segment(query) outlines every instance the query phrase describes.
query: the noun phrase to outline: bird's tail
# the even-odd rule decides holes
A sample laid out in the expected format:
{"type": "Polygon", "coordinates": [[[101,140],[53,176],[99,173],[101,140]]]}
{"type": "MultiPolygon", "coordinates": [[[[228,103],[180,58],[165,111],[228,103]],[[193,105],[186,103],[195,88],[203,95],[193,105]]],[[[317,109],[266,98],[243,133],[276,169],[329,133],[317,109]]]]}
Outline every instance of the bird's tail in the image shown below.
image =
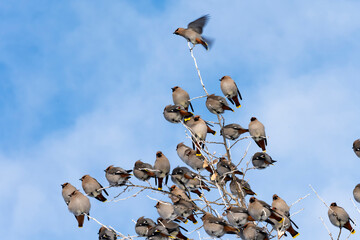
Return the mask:
{"type": "Polygon", "coordinates": [[[353,233],[354,235],[355,231],[352,227],[349,221],[344,224],[344,228],[345,228],[351,232],[352,235],[353,233]]]}
{"type": "Polygon", "coordinates": [[[96,199],[102,202],[106,202],[108,200],[100,193],[99,195],[95,197],[96,199]]]}
{"type": "Polygon", "coordinates": [[[234,96],[232,99],[234,102],[236,106],[236,108],[240,108],[241,106],[241,104],[240,104],[237,96],[234,96]]]}
{"type": "Polygon", "coordinates": [[[84,215],[82,214],[83,215],[75,216],[78,222],[78,227],[81,228],[83,227],[84,219],[84,215]]]}
{"type": "Polygon", "coordinates": [[[295,231],[291,225],[290,226],[287,230],[291,235],[294,239],[295,238],[298,236],[299,236],[299,234],[296,230],[295,231]]]}
{"type": "Polygon", "coordinates": [[[201,43],[205,48],[207,50],[208,50],[212,47],[214,40],[210,38],[206,37],[203,37],[202,35],[202,40],[206,45],[206,47],[201,43]]]}

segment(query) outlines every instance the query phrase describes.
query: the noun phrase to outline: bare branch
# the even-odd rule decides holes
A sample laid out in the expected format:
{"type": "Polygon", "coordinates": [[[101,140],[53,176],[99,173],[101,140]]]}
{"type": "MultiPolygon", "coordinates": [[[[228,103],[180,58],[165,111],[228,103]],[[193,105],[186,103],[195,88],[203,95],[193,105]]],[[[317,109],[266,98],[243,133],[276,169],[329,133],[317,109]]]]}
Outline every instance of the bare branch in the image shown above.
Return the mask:
{"type": "Polygon", "coordinates": [[[188,44],[192,58],[193,58],[194,62],[198,75],[198,76],[200,80],[201,86],[202,84],[203,89],[207,96],[209,95],[205,87],[201,76],[200,71],[198,67],[196,59],[193,53],[193,50],[190,45],[190,42],[188,42],[188,44]]]}
{"type": "Polygon", "coordinates": [[[331,239],[334,240],[332,234],[327,226],[324,221],[322,217],[319,217],[327,231],[331,239]]]}
{"type": "Polygon", "coordinates": [[[304,199],[308,197],[309,195],[310,197],[310,193],[308,193],[308,194],[301,198],[300,198],[293,203],[288,207],[292,208],[291,207],[299,202],[304,199]]]}

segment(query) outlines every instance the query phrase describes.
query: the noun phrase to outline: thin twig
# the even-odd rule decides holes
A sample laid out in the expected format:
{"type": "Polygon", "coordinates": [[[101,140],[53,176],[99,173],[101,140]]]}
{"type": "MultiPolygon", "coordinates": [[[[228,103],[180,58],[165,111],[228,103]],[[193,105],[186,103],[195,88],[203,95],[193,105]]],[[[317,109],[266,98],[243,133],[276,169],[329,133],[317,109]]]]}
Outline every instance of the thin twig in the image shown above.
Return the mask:
{"type": "Polygon", "coordinates": [[[332,234],[327,226],[324,221],[322,217],[319,217],[327,231],[331,239],[334,240],[332,234]]]}
{"type": "Polygon", "coordinates": [[[299,202],[304,199],[308,197],[309,195],[310,197],[310,193],[308,193],[308,194],[301,198],[300,198],[293,203],[288,207],[292,208],[291,207],[299,202]]]}
{"type": "Polygon", "coordinates": [[[198,67],[196,59],[193,53],[193,50],[190,45],[190,42],[188,42],[188,44],[192,58],[193,58],[194,62],[198,75],[198,76],[200,80],[201,86],[202,84],[203,89],[208,97],[208,95],[209,95],[205,87],[201,76],[200,71],[198,67]]]}

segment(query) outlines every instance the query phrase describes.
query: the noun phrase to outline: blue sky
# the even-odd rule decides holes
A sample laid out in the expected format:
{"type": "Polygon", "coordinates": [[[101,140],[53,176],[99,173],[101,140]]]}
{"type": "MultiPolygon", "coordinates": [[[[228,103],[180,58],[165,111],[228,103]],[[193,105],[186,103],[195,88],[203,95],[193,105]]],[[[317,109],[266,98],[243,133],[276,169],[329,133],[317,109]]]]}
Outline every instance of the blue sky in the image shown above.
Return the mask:
{"type": "MultiPolygon", "coordinates": [[[[224,115],[228,123],[235,122],[247,127],[251,117],[256,116],[265,126],[268,137],[268,153],[277,161],[276,165],[263,171],[250,171],[247,178],[260,199],[271,202],[271,196],[276,193],[290,203],[310,192],[308,184],[312,184],[328,204],[335,201],[346,209],[354,220],[360,219],[350,200],[354,186],[358,183],[358,159],[352,151],[352,142],[360,137],[359,90],[359,71],[360,4],[356,1],[265,1],[259,2],[239,1],[108,1],[21,1],[0,3],[0,177],[2,185],[1,214],[0,224],[8,229],[2,232],[3,238],[22,239],[96,239],[99,226],[90,220],[83,229],[78,229],[61,196],[61,184],[68,181],[80,189],[81,183],[78,179],[85,174],[90,174],[106,185],[103,169],[112,164],[131,169],[138,158],[150,163],[155,162],[155,152],[161,150],[170,159],[172,167],[183,165],[174,148],[180,141],[190,144],[181,126],[166,122],[162,115],[164,106],[171,103],[171,87],[178,85],[187,90],[191,97],[204,95],[185,40],[172,34],[174,30],[205,14],[210,14],[211,18],[204,31],[205,35],[215,39],[214,47],[208,52],[199,46],[195,47],[195,54],[208,91],[221,95],[218,79],[228,74],[237,82],[243,97],[242,108],[224,115]]],[[[144,215],[156,219],[155,203],[143,194],[136,199],[106,204],[92,200],[91,215],[124,233],[134,235],[134,224],[130,221],[144,215]]],[[[319,218],[323,217],[334,235],[339,231],[327,220],[327,208],[313,195],[294,207],[292,212],[305,207],[305,211],[293,218],[300,227],[301,239],[330,239],[319,218]]],[[[216,120],[205,107],[203,98],[193,103],[195,112],[207,120],[216,120]]],[[[241,158],[248,143],[244,140],[232,153],[235,160],[241,158]]],[[[252,143],[247,160],[259,149],[252,143]]],[[[109,189],[111,196],[115,195],[120,189],[109,189]]],[[[159,194],[147,193],[152,196],[166,200],[159,194]]],[[[219,139],[211,136],[209,140],[219,139]]]]}

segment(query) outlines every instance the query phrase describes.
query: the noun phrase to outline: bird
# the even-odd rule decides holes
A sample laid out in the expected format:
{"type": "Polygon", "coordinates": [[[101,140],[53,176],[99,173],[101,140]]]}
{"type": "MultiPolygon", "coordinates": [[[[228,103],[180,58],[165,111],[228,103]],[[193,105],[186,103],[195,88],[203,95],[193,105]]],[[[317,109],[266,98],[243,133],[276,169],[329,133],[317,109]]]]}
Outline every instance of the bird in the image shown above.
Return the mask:
{"type": "Polygon", "coordinates": [[[273,207],[272,209],[274,210],[274,214],[279,217],[283,216],[283,221],[281,222],[277,221],[274,219],[269,218],[268,220],[272,222],[271,224],[276,231],[278,231],[278,234],[286,235],[285,233],[286,231],[289,232],[292,237],[295,238],[300,235],[292,226],[292,220],[288,217],[281,215],[277,212],[277,209],[273,207]]]}
{"type": "Polygon", "coordinates": [[[350,220],[353,224],[354,222],[349,216],[347,212],[341,207],[336,204],[336,202],[332,202],[328,211],[328,216],[331,223],[335,226],[341,228],[345,228],[351,232],[353,235],[355,232],[350,223],[350,220]]]}
{"type": "Polygon", "coordinates": [[[181,189],[185,189],[190,191],[196,194],[201,198],[202,194],[199,190],[199,188],[205,190],[210,191],[210,189],[202,179],[201,176],[191,171],[186,167],[177,167],[173,169],[171,176],[172,181],[180,187],[181,189]]]}
{"type": "Polygon", "coordinates": [[[259,147],[264,151],[262,152],[266,152],[267,138],[266,139],[265,129],[264,125],[254,117],[252,117],[248,127],[249,131],[249,132],[251,136],[259,147]]]}
{"type": "Polygon", "coordinates": [[[360,203],[360,184],[357,184],[354,189],[353,191],[353,195],[355,200],[360,203]]]}
{"type": "Polygon", "coordinates": [[[259,169],[264,169],[268,167],[269,165],[273,165],[276,161],[271,158],[267,153],[263,152],[258,152],[254,154],[252,158],[252,163],[254,167],[254,168],[259,169]]]}
{"type": "Polygon", "coordinates": [[[229,124],[221,128],[220,134],[226,138],[230,140],[236,140],[240,135],[249,131],[248,129],[245,129],[238,124],[232,123],[234,124],[229,124]]]}
{"type": "Polygon", "coordinates": [[[170,236],[168,231],[162,224],[158,224],[153,227],[149,229],[146,240],[147,239],[150,240],[167,240],[171,239],[172,236],[170,236]]]}
{"type": "Polygon", "coordinates": [[[62,187],[62,195],[64,200],[67,205],[69,204],[70,200],[70,194],[71,194],[77,189],[74,186],[67,182],[61,185],[62,187]]]}
{"type": "Polygon", "coordinates": [[[140,236],[144,237],[148,235],[148,232],[150,228],[155,227],[156,224],[155,223],[152,219],[148,218],[146,218],[143,216],[137,220],[135,227],[135,232],[140,236]]]}
{"type": "Polygon", "coordinates": [[[207,212],[202,216],[203,226],[206,233],[210,236],[219,238],[226,234],[238,234],[239,230],[231,225],[223,219],[218,217],[213,216],[212,214],[207,212]]]}
{"type": "Polygon", "coordinates": [[[192,136],[193,146],[194,150],[196,146],[197,151],[197,155],[200,156],[200,148],[201,150],[200,143],[203,147],[205,143],[203,143],[206,139],[207,132],[208,133],[212,133],[214,136],[216,133],[216,131],[212,130],[204,120],[198,115],[194,116],[189,118],[191,119],[185,121],[185,125],[189,128],[194,136],[192,136]]]}
{"type": "Polygon", "coordinates": [[[224,113],[225,110],[234,111],[232,108],[230,108],[225,98],[224,98],[220,96],[216,96],[215,94],[212,94],[208,96],[206,102],[206,106],[209,111],[214,114],[220,114],[224,113]]]}
{"type": "Polygon", "coordinates": [[[290,208],[287,204],[282,198],[275,194],[274,194],[272,198],[273,198],[272,206],[273,210],[275,208],[277,212],[287,217],[290,217],[290,208]]]}
{"type": "Polygon", "coordinates": [[[193,115],[191,112],[187,112],[184,108],[183,106],[175,105],[167,105],[164,109],[163,114],[165,119],[170,122],[173,123],[180,123],[183,119],[184,117],[187,118],[191,117],[193,115]]]}
{"type": "Polygon", "coordinates": [[[78,226],[79,228],[83,227],[84,219],[84,214],[85,214],[89,215],[91,206],[89,199],[79,191],[75,190],[71,195],[70,193],[70,201],[68,205],[68,210],[73,213],[78,222],[78,226]]]}
{"type": "Polygon", "coordinates": [[[297,229],[298,227],[290,218],[290,208],[284,200],[276,194],[274,194],[273,197],[272,208],[279,217],[283,216],[285,220],[281,223],[275,220],[272,220],[273,224],[274,222],[274,227],[279,230],[288,231],[291,235],[294,238],[298,236],[299,234],[292,226],[291,224],[292,222],[297,229]]]}
{"type": "Polygon", "coordinates": [[[248,213],[247,209],[242,207],[239,207],[231,206],[227,208],[223,214],[223,216],[226,216],[228,220],[231,225],[236,227],[239,228],[243,227],[248,221],[254,221],[254,220],[248,213]]]}
{"type": "Polygon", "coordinates": [[[218,162],[216,170],[219,175],[224,178],[227,176],[231,177],[233,173],[234,174],[243,175],[243,173],[237,169],[237,167],[231,162],[225,158],[224,157],[220,157],[218,162]]]}
{"type": "Polygon", "coordinates": [[[120,167],[115,167],[112,165],[111,165],[103,171],[105,171],[105,176],[111,186],[121,186],[123,185],[130,179],[132,170],[126,170],[120,167]]]}
{"type": "Polygon", "coordinates": [[[220,80],[220,86],[222,91],[226,98],[233,104],[235,104],[236,108],[242,107],[241,106],[238,97],[242,100],[242,97],[238,88],[234,80],[229,76],[223,76],[220,80]]]}
{"type": "Polygon", "coordinates": [[[181,233],[180,228],[187,232],[187,230],[175,222],[170,220],[165,220],[160,217],[157,220],[158,225],[161,225],[165,227],[171,237],[180,239],[184,240],[187,240],[188,238],[181,233]]]}
{"type": "MultiPolygon", "coordinates": [[[[80,179],[82,182],[82,187],[84,191],[87,195],[95,198],[100,201],[105,202],[108,200],[102,195],[102,190],[99,190],[103,188],[103,186],[94,178],[93,178],[89,175],[85,175],[80,179]]],[[[103,189],[106,195],[108,196],[107,190],[103,189]]]]}
{"type": "Polygon", "coordinates": [[[181,199],[188,201],[191,201],[190,196],[184,190],[180,188],[175,185],[172,185],[169,190],[171,194],[169,194],[169,197],[172,201],[174,203],[180,200],[181,199]]]}
{"type": "Polygon", "coordinates": [[[192,112],[193,110],[194,112],[193,107],[190,101],[190,97],[188,93],[185,90],[178,86],[176,86],[170,89],[172,89],[172,95],[173,101],[175,105],[182,106],[187,112],[190,105],[192,112]]]}
{"type": "Polygon", "coordinates": [[[179,200],[173,203],[174,207],[174,212],[175,210],[176,215],[184,219],[188,219],[194,223],[195,225],[197,222],[197,221],[194,216],[194,206],[193,202],[187,201],[183,199],[179,199],[179,200]]]}
{"type": "Polygon", "coordinates": [[[211,41],[203,36],[202,37],[203,27],[205,26],[209,19],[209,15],[205,15],[189,23],[186,29],[182,28],[177,28],[174,32],[174,34],[179,35],[183,37],[189,42],[193,43],[193,47],[189,50],[191,50],[194,48],[196,44],[200,44],[207,50],[209,50],[209,46],[211,46],[211,41]]]}
{"type": "Polygon", "coordinates": [[[275,215],[275,212],[272,210],[270,205],[265,202],[261,200],[256,199],[255,197],[251,197],[249,200],[248,211],[250,216],[256,221],[265,221],[271,223],[273,223],[268,221],[268,218],[272,218],[281,223],[283,220],[283,218],[278,216],[279,215],[275,215]]]}
{"type": "Polygon", "coordinates": [[[133,170],[133,173],[136,178],[142,181],[146,181],[150,179],[151,177],[155,177],[155,172],[153,168],[150,164],[142,162],[143,161],[139,160],[135,162],[133,170]]]}
{"type": "Polygon", "coordinates": [[[160,151],[159,150],[156,154],[156,158],[155,162],[154,167],[156,178],[156,179],[158,182],[158,190],[162,190],[162,184],[164,177],[165,179],[165,183],[166,185],[168,181],[168,177],[170,170],[170,163],[166,156],[160,151]]]}
{"type": "Polygon", "coordinates": [[[241,239],[246,240],[269,240],[269,237],[267,233],[264,229],[257,226],[252,222],[249,222],[245,224],[245,226],[241,229],[240,234],[241,239]]]}
{"type": "Polygon", "coordinates": [[[360,139],[358,139],[354,141],[353,144],[353,150],[358,157],[360,158],[360,139]]]}
{"type": "Polygon", "coordinates": [[[157,211],[161,218],[168,220],[172,220],[176,219],[180,220],[184,222],[187,222],[187,220],[180,217],[175,213],[175,210],[174,205],[168,202],[160,201],[159,200],[155,206],[155,207],[157,210],[157,211]]]}
{"type": "Polygon", "coordinates": [[[117,239],[116,234],[116,232],[114,230],[106,228],[107,227],[102,226],[99,230],[98,234],[99,236],[99,240],[115,240],[117,239]]]}
{"type": "Polygon", "coordinates": [[[256,194],[251,188],[249,183],[242,179],[235,177],[235,181],[234,179],[231,179],[230,186],[230,190],[232,194],[241,198],[242,198],[248,195],[256,195],[256,194]]]}
{"type": "MultiPolygon", "coordinates": [[[[179,143],[177,146],[176,150],[179,157],[182,161],[193,169],[197,171],[200,171],[204,169],[204,159],[205,160],[204,156],[200,155],[199,157],[196,152],[196,151],[187,146],[183,143],[179,143]]],[[[212,172],[209,166],[208,165],[205,169],[206,169],[211,172],[212,172]]]]}

